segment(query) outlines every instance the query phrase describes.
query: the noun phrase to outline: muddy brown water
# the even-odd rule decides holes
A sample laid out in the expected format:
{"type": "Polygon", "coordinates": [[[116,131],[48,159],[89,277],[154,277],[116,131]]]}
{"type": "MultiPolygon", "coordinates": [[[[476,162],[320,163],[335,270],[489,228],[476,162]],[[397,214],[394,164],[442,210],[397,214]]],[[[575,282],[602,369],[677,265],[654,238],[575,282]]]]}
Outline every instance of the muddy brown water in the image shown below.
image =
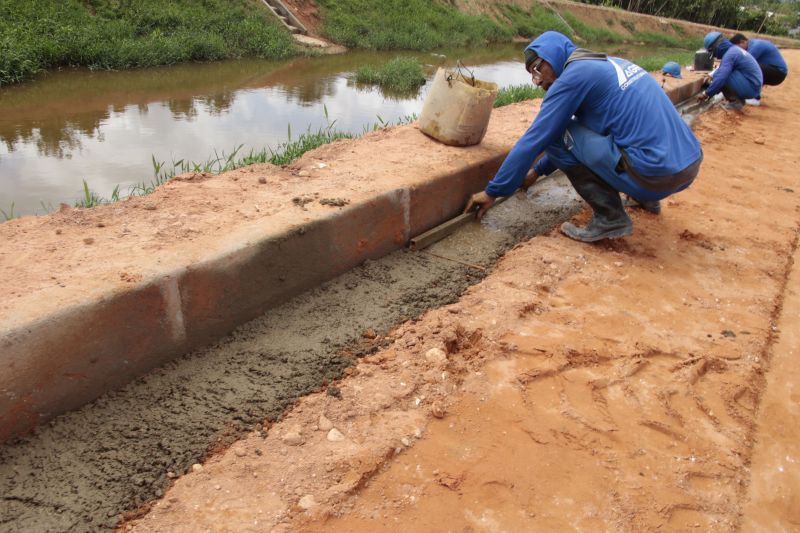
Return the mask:
{"type": "MultiPolygon", "coordinates": [[[[61,202],[72,203],[82,197],[83,179],[100,197],[109,198],[117,185],[124,197],[133,185],[153,180],[153,158],[168,165],[181,159],[203,162],[243,144],[243,152],[277,146],[286,141],[290,129],[294,137],[310,128],[313,132],[333,121],[337,130],[358,134],[382,121],[391,122],[421,111],[427,87],[414,94],[398,94],[353,84],[351,74],[364,64],[379,65],[399,55],[415,57],[426,66],[429,80],[439,65],[453,65],[458,58],[473,69],[477,77],[506,86],[530,83],[520,61],[523,44],[507,44],[479,50],[441,50],[434,53],[358,52],[334,56],[296,58],[285,62],[245,60],[118,72],[95,72],[72,70],[48,73],[29,84],[0,88],[0,208],[8,213],[13,201],[15,214],[43,214],[61,202]]],[[[631,58],[660,52],[652,48],[627,46],[609,49],[607,44],[593,47],[631,58]]]]}
{"type": "Polygon", "coordinates": [[[519,241],[546,230],[575,213],[582,206],[563,175],[542,180],[525,195],[521,193],[491,211],[481,224],[471,223],[429,250],[446,260],[421,252],[399,251],[377,261],[369,261],[346,274],[262,315],[213,345],[182,358],[81,409],[56,418],[28,437],[0,446],[0,531],[91,531],[112,529],[122,514],[162,495],[169,482],[168,472],[183,474],[211,451],[249,430],[257,430],[264,420],[275,420],[296,398],[316,390],[340,376],[355,355],[369,350],[361,334],[370,328],[381,334],[429,309],[455,301],[466,288],[480,280],[485,272],[455,262],[460,261],[490,268],[498,256],[519,241]]]}

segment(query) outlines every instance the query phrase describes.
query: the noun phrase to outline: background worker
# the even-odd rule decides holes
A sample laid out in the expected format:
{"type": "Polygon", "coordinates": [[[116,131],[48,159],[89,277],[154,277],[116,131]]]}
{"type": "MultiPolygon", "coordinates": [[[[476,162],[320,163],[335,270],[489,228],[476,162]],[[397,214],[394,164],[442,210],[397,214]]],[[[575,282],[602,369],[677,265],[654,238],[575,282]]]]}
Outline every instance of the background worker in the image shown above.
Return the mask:
{"type": "Polygon", "coordinates": [[[734,45],[736,45],[750,53],[759,65],[763,76],[763,84],[773,86],[780,85],[785,79],[788,73],[788,67],[786,62],[779,50],[774,44],[767,40],[759,39],[749,39],[741,33],[737,33],[729,41],[734,45]]]}
{"type": "Polygon", "coordinates": [[[713,80],[709,87],[699,95],[698,99],[702,101],[712,97],[721,92],[728,102],[730,108],[740,110],[747,99],[756,99],[760,98],[763,77],[758,63],[747,51],[725,39],[720,32],[714,31],[707,34],[704,39],[704,47],[715,57],[722,60],[719,67],[712,75],[713,80]]]}
{"type": "Polygon", "coordinates": [[[688,187],[697,175],[702,159],[700,143],[679,115],[655,79],[640,67],[626,60],[577,48],[566,36],[556,32],[545,32],[525,49],[526,68],[531,74],[533,83],[547,91],[539,112],[526,134],[519,139],[486,189],[470,198],[465,213],[476,207],[480,218],[499,196],[509,196],[522,185],[529,186],[540,176],[549,174],[558,168],[564,171],[576,191],[592,207],[593,217],[586,227],[580,228],[568,222],[560,227],[568,237],[585,242],[626,236],[632,234],[632,222],[625,211],[619,192],[625,193],[640,206],[654,213],[660,210],[659,200],[688,187]],[[544,152],[530,175],[526,177],[536,158],[544,152]]]}

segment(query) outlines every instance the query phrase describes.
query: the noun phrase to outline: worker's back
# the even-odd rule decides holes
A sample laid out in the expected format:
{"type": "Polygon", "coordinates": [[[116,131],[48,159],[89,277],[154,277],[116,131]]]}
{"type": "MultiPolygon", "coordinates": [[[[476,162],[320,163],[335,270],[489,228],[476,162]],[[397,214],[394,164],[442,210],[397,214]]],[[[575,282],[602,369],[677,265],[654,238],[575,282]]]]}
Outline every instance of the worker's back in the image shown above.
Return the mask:
{"type": "Polygon", "coordinates": [[[769,41],[761,39],[750,39],[748,42],[748,47],[747,51],[751,54],[758,63],[773,66],[785,74],[788,73],[788,67],[782,55],[777,47],[769,41]]]}
{"type": "MultiPolygon", "coordinates": [[[[570,62],[550,91],[571,91],[572,97],[580,100],[575,116],[581,124],[598,133],[612,136],[616,144],[626,152],[630,163],[642,176],[660,176],[677,173],[698,159],[701,154],[700,143],[675,109],[672,103],[652,76],[639,66],[625,59],[610,57],[606,60],[586,60],[570,62]]],[[[548,93],[546,100],[552,96],[548,93]]]]}

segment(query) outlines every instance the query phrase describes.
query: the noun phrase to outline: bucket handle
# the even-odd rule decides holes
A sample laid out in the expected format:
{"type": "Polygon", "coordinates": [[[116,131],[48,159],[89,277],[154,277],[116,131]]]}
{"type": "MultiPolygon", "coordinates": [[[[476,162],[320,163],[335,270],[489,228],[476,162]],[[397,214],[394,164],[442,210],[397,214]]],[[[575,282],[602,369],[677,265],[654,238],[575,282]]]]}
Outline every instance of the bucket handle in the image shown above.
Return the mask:
{"type": "MultiPolygon", "coordinates": [[[[456,67],[458,71],[458,75],[465,83],[469,83],[472,87],[476,87],[476,80],[473,71],[464,65],[460,59],[457,62],[456,67]],[[465,76],[463,72],[465,69],[470,75],[470,77],[465,76]]],[[[452,88],[452,81],[457,78],[451,73],[448,73],[446,79],[450,88],[452,88]]]]}

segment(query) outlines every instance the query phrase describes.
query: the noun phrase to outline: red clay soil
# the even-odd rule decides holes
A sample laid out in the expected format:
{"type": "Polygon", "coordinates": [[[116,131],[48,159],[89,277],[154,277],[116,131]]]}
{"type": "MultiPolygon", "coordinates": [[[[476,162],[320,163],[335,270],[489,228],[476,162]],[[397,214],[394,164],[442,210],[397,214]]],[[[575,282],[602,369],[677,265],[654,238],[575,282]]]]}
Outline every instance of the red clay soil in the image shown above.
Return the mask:
{"type": "Polygon", "coordinates": [[[313,0],[283,0],[284,3],[307,29],[310,35],[319,36],[322,22],[319,14],[319,10],[316,4],[313,0]]]}
{"type": "MultiPolygon", "coordinates": [[[[339,395],[316,394],[301,400],[285,419],[262,434],[253,434],[179,480],[145,517],[122,527],[142,531],[718,531],[735,531],[741,526],[751,480],[750,466],[759,427],[798,426],[796,410],[759,409],[769,376],[770,389],[786,387],[791,375],[769,374],[777,339],[798,327],[798,314],[781,315],[800,224],[797,138],[800,134],[800,119],[794,107],[800,96],[800,82],[790,76],[784,86],[766,89],[762,106],[738,114],[717,109],[700,119],[696,129],[706,152],[701,175],[690,189],[666,201],[662,216],[634,213],[635,234],[623,240],[587,246],[554,232],[519,245],[502,259],[494,272],[457,302],[396,329],[392,346],[362,360],[338,386],[339,395]]],[[[798,502],[797,457],[786,455],[796,432],[772,432],[770,447],[760,447],[757,480],[768,487],[774,458],[795,477],[782,479],[781,491],[798,502]]],[[[796,508],[783,503],[769,517],[787,530],[798,527],[796,508]]],[[[800,52],[787,53],[792,69],[800,68],[800,52]]],[[[782,363],[796,370],[796,360],[783,358],[782,363]]]]}
{"type": "Polygon", "coordinates": [[[260,164],[216,176],[208,174],[187,174],[174,178],[151,194],[89,209],[74,209],[64,204],[58,212],[42,217],[28,216],[0,224],[0,320],[0,327],[13,327],[75,304],[128,289],[128,285],[200,262],[274,228],[275,232],[302,225],[376,194],[428,178],[432,168],[445,172],[481,162],[510,147],[527,127],[540,102],[526,102],[496,110],[483,144],[459,150],[428,140],[414,124],[373,132],[356,141],[341,140],[308,153],[288,167],[260,164]],[[410,150],[418,151],[424,143],[425,156],[410,160],[404,155],[410,150]],[[376,145],[385,157],[375,160],[376,145]]]}

